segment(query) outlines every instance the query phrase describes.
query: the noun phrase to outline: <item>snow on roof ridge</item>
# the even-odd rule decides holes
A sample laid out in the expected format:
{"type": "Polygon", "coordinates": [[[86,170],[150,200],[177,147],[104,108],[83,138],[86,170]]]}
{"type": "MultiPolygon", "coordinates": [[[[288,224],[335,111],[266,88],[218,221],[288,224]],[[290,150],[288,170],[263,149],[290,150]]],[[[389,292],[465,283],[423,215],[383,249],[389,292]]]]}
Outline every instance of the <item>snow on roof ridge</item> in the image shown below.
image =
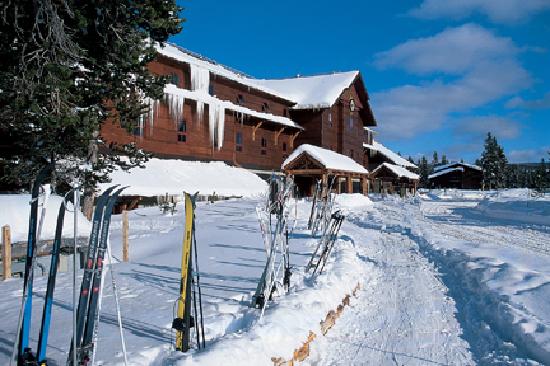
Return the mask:
{"type": "Polygon", "coordinates": [[[343,91],[351,85],[360,72],[356,70],[344,72],[328,73],[318,75],[294,77],[295,78],[269,79],[252,79],[253,82],[271,89],[288,96],[289,99],[294,100],[297,104],[291,108],[296,109],[327,108],[332,106],[340,96],[343,91]]]}
{"type": "Polygon", "coordinates": [[[388,148],[377,141],[373,139],[373,144],[363,143],[363,147],[365,147],[379,152],[383,155],[387,157],[391,160],[397,165],[413,168],[418,168],[417,166],[406,159],[400,156],[388,148]]]}
{"type": "Polygon", "coordinates": [[[483,169],[479,166],[478,165],[461,162],[453,162],[451,163],[440,165],[434,167],[434,171],[436,172],[447,169],[448,168],[453,166],[454,165],[461,165],[469,167],[476,170],[481,170],[483,169]]]}
{"type": "Polygon", "coordinates": [[[417,180],[420,178],[418,174],[411,172],[403,167],[398,165],[387,163],[382,163],[382,164],[377,167],[377,168],[373,170],[372,174],[375,174],[384,167],[388,168],[390,170],[394,173],[399,177],[404,177],[410,179],[417,180]]]}
{"type": "Polygon", "coordinates": [[[302,153],[307,153],[324,165],[328,170],[338,170],[356,173],[368,174],[368,170],[354,160],[344,155],[335,152],[331,150],[325,149],[319,146],[307,144],[302,144],[296,148],[288,158],[282,163],[281,168],[282,169],[298,157],[302,153]]]}
{"type": "Polygon", "coordinates": [[[275,81],[284,80],[290,80],[301,79],[328,76],[345,74],[349,74],[354,73],[352,74],[356,75],[361,72],[358,70],[349,70],[347,71],[338,71],[322,72],[305,75],[298,74],[294,76],[289,77],[271,78],[268,79],[256,78],[251,77],[256,80],[277,80],[275,81]]]}
{"type": "Polygon", "coordinates": [[[179,61],[205,68],[214,74],[237,82],[244,85],[285,100],[295,103],[297,103],[286,95],[254,82],[255,79],[242,72],[236,70],[198,54],[190,51],[178,45],[171,43],[166,43],[164,46],[156,45],[157,52],[166,57],[179,61]]]}
{"type": "Polygon", "coordinates": [[[454,168],[448,168],[436,171],[428,176],[428,179],[430,179],[443,175],[456,171],[462,171],[463,173],[464,169],[461,167],[458,167],[454,168]]]}

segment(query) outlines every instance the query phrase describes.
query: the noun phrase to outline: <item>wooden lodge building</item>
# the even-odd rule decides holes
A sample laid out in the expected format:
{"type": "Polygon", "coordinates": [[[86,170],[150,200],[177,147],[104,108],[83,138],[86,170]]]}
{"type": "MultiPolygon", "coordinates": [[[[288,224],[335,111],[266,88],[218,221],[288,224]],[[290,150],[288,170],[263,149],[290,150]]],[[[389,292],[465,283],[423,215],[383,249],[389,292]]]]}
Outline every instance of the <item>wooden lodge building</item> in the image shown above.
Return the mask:
{"type": "Polygon", "coordinates": [[[442,165],[435,167],[434,172],[428,177],[431,188],[446,188],[469,189],[482,189],[483,174],[480,166],[470,164],[457,162],[457,163],[442,165]]]}
{"type": "MultiPolygon", "coordinates": [[[[337,177],[335,189],[339,192],[368,192],[368,170],[374,170],[377,159],[366,146],[382,146],[373,141],[371,128],[377,124],[369,103],[369,97],[360,72],[356,71],[282,79],[256,79],[174,45],[168,44],[158,48],[159,55],[148,67],[152,73],[169,76],[162,101],[149,100],[150,112],[142,118],[139,128],[129,132],[115,122],[104,123],[100,133],[106,142],[127,143],[134,142],[137,146],[159,158],[212,161],[217,160],[262,173],[281,170],[294,176],[303,194],[309,194],[316,178],[328,181],[330,177],[337,177]],[[340,161],[341,169],[320,158],[330,156],[329,162],[340,161]],[[289,156],[302,144],[312,147],[299,150],[289,161],[289,156]]],[[[392,156],[388,160],[400,166],[407,166],[392,158],[395,154],[385,147],[382,152],[392,156]]],[[[387,161],[381,158],[379,163],[387,161]]]]}

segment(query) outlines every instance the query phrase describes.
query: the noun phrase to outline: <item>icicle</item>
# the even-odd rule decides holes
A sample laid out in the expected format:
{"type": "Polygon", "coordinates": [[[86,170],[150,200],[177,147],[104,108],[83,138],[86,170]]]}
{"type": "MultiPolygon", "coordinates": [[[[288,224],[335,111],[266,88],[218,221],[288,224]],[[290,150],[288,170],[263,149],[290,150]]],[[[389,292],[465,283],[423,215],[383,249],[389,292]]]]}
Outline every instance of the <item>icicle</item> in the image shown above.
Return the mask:
{"type": "Polygon", "coordinates": [[[199,124],[203,122],[204,114],[204,102],[197,100],[196,103],[196,111],[197,119],[199,124]]]}
{"type": "Polygon", "coordinates": [[[203,93],[208,94],[209,90],[210,78],[210,71],[193,64],[190,64],[191,82],[191,90],[196,91],[205,92],[203,93]]]}
{"type": "Polygon", "coordinates": [[[219,151],[221,149],[223,145],[225,121],[225,109],[222,105],[218,105],[217,109],[218,113],[217,128],[217,145],[219,151]]]}
{"type": "Polygon", "coordinates": [[[216,138],[215,137],[217,120],[218,116],[218,103],[214,101],[212,101],[209,105],[209,134],[212,146],[213,147],[215,147],[216,138]]]}

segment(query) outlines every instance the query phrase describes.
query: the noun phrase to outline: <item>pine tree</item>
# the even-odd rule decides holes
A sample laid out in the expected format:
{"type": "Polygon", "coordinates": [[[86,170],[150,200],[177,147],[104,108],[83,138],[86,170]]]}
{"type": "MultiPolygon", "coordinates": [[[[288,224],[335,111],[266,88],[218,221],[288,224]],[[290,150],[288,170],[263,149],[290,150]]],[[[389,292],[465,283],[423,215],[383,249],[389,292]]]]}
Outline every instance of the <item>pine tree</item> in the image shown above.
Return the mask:
{"type": "Polygon", "coordinates": [[[534,188],[538,190],[539,192],[543,192],[547,186],[547,176],[545,159],[543,158],[537,168],[534,174],[533,181],[534,188]]]}
{"type": "Polygon", "coordinates": [[[445,165],[449,163],[447,159],[446,154],[442,154],[441,163],[441,164],[445,165]]]}
{"type": "Polygon", "coordinates": [[[428,163],[428,161],[425,156],[421,156],[423,157],[419,160],[419,172],[420,178],[419,182],[420,186],[425,188],[429,187],[429,181],[428,177],[430,173],[430,167],[428,163]]]}
{"type": "Polygon", "coordinates": [[[410,163],[415,164],[415,163],[412,157],[409,155],[408,160],[410,163]]]}
{"type": "Polygon", "coordinates": [[[484,150],[480,159],[479,162],[483,170],[483,179],[484,187],[490,189],[501,188],[505,186],[505,182],[507,161],[503,149],[498,143],[495,137],[493,137],[489,132],[485,141],[484,150]]]}
{"type": "MultiPolygon", "coordinates": [[[[165,78],[151,75],[145,66],[156,56],[155,42],[162,43],[181,30],[180,9],[174,0],[159,1],[153,0],[133,1],[127,0],[94,2],[79,0],[19,0],[6,2],[0,9],[0,120],[0,139],[10,142],[0,150],[0,168],[4,170],[1,180],[3,184],[28,185],[36,171],[46,163],[65,159],[93,163],[94,172],[82,176],[91,185],[103,177],[105,171],[119,165],[129,168],[139,164],[148,157],[132,144],[120,146],[105,146],[99,133],[101,125],[108,120],[117,120],[130,131],[134,128],[148,109],[143,97],[158,98],[162,96],[165,78]],[[128,154],[131,159],[120,159],[118,153],[128,154]]],[[[57,171],[57,178],[63,178],[64,171],[57,171]]]]}
{"type": "Polygon", "coordinates": [[[438,160],[438,155],[437,151],[435,151],[433,152],[433,156],[432,165],[434,166],[438,165],[439,161],[438,160]]]}

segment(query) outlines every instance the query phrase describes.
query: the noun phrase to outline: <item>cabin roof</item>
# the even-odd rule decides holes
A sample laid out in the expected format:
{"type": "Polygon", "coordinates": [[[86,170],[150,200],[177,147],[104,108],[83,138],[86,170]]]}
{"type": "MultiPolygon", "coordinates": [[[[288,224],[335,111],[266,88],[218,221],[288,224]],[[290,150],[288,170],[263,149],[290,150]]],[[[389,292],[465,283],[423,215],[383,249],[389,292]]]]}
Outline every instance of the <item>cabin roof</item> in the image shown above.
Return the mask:
{"type": "Polygon", "coordinates": [[[281,94],[288,96],[288,98],[296,102],[294,109],[329,108],[334,104],[344,90],[350,86],[359,74],[359,71],[349,71],[347,72],[339,72],[327,74],[311,76],[300,76],[291,78],[277,79],[253,79],[254,83],[264,86],[281,94]]]}
{"type": "Polygon", "coordinates": [[[454,168],[448,168],[439,170],[434,173],[430,174],[428,177],[428,179],[432,179],[440,176],[445,175],[450,173],[459,171],[463,173],[464,169],[463,167],[456,167],[454,168]]]}
{"type": "Polygon", "coordinates": [[[413,180],[419,180],[419,175],[415,173],[413,173],[401,166],[393,164],[387,163],[383,163],[373,170],[372,175],[376,176],[378,172],[385,168],[394,173],[397,177],[402,178],[400,177],[405,178],[413,180]]]}
{"type": "Polygon", "coordinates": [[[395,164],[401,166],[413,168],[418,168],[416,165],[405,159],[394,152],[377,141],[373,141],[373,144],[364,143],[363,146],[365,148],[376,151],[385,156],[395,164]]]}
{"type": "Polygon", "coordinates": [[[324,166],[328,170],[351,172],[352,173],[368,174],[368,170],[352,159],[344,155],[316,146],[308,144],[303,144],[296,148],[288,158],[282,164],[281,168],[284,169],[296,159],[303,154],[307,154],[324,166]]]}
{"type": "Polygon", "coordinates": [[[472,169],[481,171],[483,169],[477,165],[460,162],[455,162],[453,163],[452,163],[441,165],[434,167],[434,172],[437,172],[451,168],[464,167],[472,169]]]}

